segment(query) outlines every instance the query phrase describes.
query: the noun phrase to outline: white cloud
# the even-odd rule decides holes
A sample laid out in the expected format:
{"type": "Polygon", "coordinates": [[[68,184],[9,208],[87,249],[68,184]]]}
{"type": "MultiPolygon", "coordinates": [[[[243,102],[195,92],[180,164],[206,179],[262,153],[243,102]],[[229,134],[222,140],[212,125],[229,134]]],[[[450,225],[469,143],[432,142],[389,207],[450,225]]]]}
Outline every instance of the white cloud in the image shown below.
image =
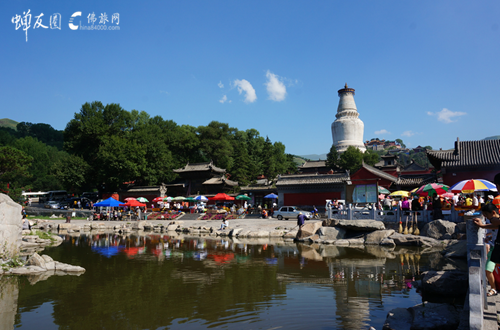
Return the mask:
{"type": "Polygon", "coordinates": [[[276,75],[272,73],[268,70],[266,74],[267,79],[268,79],[266,83],[265,84],[269,95],[269,99],[279,102],[285,100],[286,94],[287,94],[285,84],[280,80],[279,76],[276,75]]]}
{"type": "Polygon", "coordinates": [[[233,83],[238,89],[240,95],[243,92],[245,92],[245,100],[243,100],[247,103],[254,103],[257,98],[255,90],[251,84],[250,84],[247,80],[244,79],[240,80],[235,80],[233,83]]]}
{"type": "MultiPolygon", "coordinates": [[[[227,102],[227,96],[225,95],[218,101],[223,104],[223,103],[227,102]]],[[[229,103],[231,102],[230,100],[229,103]]]]}
{"type": "Polygon", "coordinates": [[[224,89],[224,86],[221,81],[218,83],[218,87],[222,89],[223,87],[224,89]]]}
{"type": "Polygon", "coordinates": [[[405,131],[400,135],[403,136],[410,137],[416,134],[417,133],[410,131],[412,130],[407,130],[409,131],[405,131]]]}
{"type": "Polygon", "coordinates": [[[439,112],[434,113],[430,112],[426,113],[431,116],[436,115],[437,115],[439,121],[443,122],[444,123],[451,123],[457,121],[452,118],[457,117],[462,116],[467,114],[464,112],[458,112],[451,111],[445,108],[444,108],[439,112]]]}
{"type": "Polygon", "coordinates": [[[376,135],[389,134],[391,133],[389,132],[385,129],[381,129],[383,130],[375,131],[375,133],[376,135]]]}
{"type": "Polygon", "coordinates": [[[160,90],[160,93],[165,93],[163,94],[169,95],[169,92],[160,90]]]}

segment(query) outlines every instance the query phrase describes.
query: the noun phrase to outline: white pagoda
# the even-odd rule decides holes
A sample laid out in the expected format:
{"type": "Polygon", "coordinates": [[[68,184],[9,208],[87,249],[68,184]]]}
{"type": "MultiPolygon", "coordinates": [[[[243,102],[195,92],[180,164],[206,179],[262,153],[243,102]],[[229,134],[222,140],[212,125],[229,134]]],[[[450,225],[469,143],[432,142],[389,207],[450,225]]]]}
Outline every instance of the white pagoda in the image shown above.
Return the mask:
{"type": "Polygon", "coordinates": [[[338,90],[338,94],[340,98],[335,121],[331,124],[333,143],[335,145],[338,152],[341,153],[345,151],[350,146],[354,146],[364,153],[366,150],[363,139],[364,131],[364,123],[359,118],[359,116],[354,99],[355,90],[348,87],[346,83],[343,89],[338,90]]]}

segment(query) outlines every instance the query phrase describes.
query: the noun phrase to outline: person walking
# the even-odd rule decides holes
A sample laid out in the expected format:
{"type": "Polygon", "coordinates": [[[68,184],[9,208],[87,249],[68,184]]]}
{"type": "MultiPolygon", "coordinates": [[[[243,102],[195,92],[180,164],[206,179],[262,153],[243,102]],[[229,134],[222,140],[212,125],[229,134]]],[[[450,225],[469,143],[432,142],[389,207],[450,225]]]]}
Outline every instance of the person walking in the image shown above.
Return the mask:
{"type": "Polygon", "coordinates": [[[299,212],[299,214],[297,218],[297,225],[299,228],[299,229],[304,225],[305,221],[305,215],[301,212],[299,212]]]}

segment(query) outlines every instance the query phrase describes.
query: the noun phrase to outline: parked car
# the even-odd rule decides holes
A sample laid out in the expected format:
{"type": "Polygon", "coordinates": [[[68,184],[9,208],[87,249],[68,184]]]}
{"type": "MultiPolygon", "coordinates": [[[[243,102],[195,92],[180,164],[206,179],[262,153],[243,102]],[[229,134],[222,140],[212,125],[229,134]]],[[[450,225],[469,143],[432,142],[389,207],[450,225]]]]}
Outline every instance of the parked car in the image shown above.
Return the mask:
{"type": "Polygon", "coordinates": [[[301,209],[295,206],[282,206],[279,210],[274,212],[274,216],[279,220],[285,219],[287,220],[291,218],[292,219],[296,219],[300,212],[304,214],[307,219],[311,219],[312,217],[312,213],[301,209]]]}
{"type": "Polygon", "coordinates": [[[58,209],[62,206],[58,203],[60,202],[54,201],[47,201],[46,203],[45,201],[44,208],[54,209],[58,209]]]}

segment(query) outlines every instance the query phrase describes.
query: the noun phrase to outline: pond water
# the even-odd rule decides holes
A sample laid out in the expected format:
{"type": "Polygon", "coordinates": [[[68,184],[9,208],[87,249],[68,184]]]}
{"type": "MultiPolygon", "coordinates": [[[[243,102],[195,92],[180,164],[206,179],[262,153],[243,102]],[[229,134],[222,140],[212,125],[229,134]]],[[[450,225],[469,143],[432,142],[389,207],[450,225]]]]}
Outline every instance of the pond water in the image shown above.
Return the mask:
{"type": "Polygon", "coordinates": [[[239,240],[192,237],[175,237],[164,235],[131,236],[126,237],[112,234],[64,236],[65,240],[61,246],[42,251],[58,261],[84,267],[87,271],[80,276],[22,277],[2,277],[0,281],[3,305],[11,306],[11,310],[0,311],[0,327],[4,329],[17,328],[42,330],[47,329],[200,329],[209,328],[272,329],[367,329],[371,326],[381,330],[388,311],[397,307],[408,307],[421,303],[422,298],[411,285],[411,281],[430,268],[439,268],[448,263],[436,252],[413,249],[397,249],[393,251],[376,247],[344,248],[332,246],[323,246],[253,240],[239,240]]]}

